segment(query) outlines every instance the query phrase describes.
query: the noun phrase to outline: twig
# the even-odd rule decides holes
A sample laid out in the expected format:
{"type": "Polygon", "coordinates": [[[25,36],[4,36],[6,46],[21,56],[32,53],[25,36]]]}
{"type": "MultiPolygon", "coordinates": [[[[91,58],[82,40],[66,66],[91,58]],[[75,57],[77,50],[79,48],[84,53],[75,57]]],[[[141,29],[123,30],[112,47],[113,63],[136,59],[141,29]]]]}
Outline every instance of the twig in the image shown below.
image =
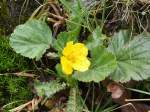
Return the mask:
{"type": "Polygon", "coordinates": [[[150,101],[150,99],[125,99],[126,102],[130,102],[139,101],[150,101]]]}
{"type": "Polygon", "coordinates": [[[34,74],[22,72],[17,72],[19,73],[12,73],[18,76],[22,76],[34,78],[36,75],[34,74]]]}
{"type": "Polygon", "coordinates": [[[132,103],[129,103],[125,104],[114,109],[109,112],[111,112],[122,108],[128,106],[132,106],[135,111],[136,112],[137,112],[136,108],[135,107],[132,103]]]}
{"type": "Polygon", "coordinates": [[[20,111],[28,105],[32,103],[32,101],[30,101],[26,103],[15,108],[8,111],[13,112],[20,111]]]}
{"type": "Polygon", "coordinates": [[[54,4],[50,4],[50,5],[53,9],[57,15],[60,15],[60,13],[56,6],[54,4]]]}
{"type": "Polygon", "coordinates": [[[63,21],[65,20],[65,18],[61,16],[57,15],[54,14],[49,12],[48,14],[54,17],[55,18],[56,18],[63,21]]]}

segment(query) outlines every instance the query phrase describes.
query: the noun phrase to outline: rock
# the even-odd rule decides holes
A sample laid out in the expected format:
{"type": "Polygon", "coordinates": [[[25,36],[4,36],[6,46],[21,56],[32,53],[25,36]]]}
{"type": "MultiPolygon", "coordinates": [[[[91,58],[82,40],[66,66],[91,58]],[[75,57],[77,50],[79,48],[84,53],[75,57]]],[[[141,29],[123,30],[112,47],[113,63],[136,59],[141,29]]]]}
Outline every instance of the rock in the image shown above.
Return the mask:
{"type": "Polygon", "coordinates": [[[136,102],[126,102],[125,100],[132,97],[130,96],[132,95],[130,95],[128,90],[127,90],[120,84],[114,82],[110,83],[107,87],[107,91],[110,92],[111,92],[111,94],[113,101],[121,105],[122,106],[121,111],[122,112],[148,112],[150,110],[150,106],[148,106],[148,105],[136,102]]]}

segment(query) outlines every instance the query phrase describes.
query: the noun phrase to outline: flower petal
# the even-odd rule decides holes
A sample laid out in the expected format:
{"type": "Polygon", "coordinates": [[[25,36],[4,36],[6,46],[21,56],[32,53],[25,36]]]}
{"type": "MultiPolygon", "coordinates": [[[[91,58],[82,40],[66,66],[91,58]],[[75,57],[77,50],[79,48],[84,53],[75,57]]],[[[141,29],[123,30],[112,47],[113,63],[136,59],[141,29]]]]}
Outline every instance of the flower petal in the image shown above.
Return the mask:
{"type": "Polygon", "coordinates": [[[88,50],[86,46],[84,44],[80,43],[76,43],[75,45],[74,43],[74,50],[76,51],[73,51],[77,53],[76,54],[77,56],[81,55],[79,56],[83,55],[81,56],[87,56],[88,54],[88,50]]]}
{"type": "Polygon", "coordinates": [[[70,62],[66,57],[62,56],[61,59],[62,71],[67,75],[71,75],[73,71],[73,69],[70,62]]]}
{"type": "Polygon", "coordinates": [[[72,47],[74,47],[73,42],[74,41],[71,41],[67,42],[67,44],[63,50],[63,55],[67,57],[68,56],[71,54],[72,54],[74,48],[72,47]]]}
{"type": "Polygon", "coordinates": [[[73,69],[77,70],[81,72],[83,72],[87,70],[88,70],[89,66],[90,66],[90,62],[87,57],[81,56],[77,57],[77,58],[73,64],[72,63],[73,69]]]}

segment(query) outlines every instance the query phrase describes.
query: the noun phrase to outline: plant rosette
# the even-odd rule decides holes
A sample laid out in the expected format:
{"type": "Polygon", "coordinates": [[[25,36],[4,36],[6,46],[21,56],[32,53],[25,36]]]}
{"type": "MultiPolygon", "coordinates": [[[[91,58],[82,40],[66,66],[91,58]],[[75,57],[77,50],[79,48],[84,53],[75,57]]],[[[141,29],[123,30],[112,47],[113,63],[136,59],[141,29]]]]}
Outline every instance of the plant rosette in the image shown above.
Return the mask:
{"type": "MultiPolygon", "coordinates": [[[[37,60],[41,59],[42,55],[44,55],[45,54],[47,49],[52,48],[59,52],[56,52],[60,58],[60,61],[61,67],[56,67],[57,73],[62,75],[63,74],[71,77],[77,80],[85,82],[92,82],[90,81],[98,82],[103,80],[110,75],[110,73],[114,71],[116,67],[116,60],[115,56],[111,53],[103,46],[102,41],[103,35],[100,35],[100,29],[99,27],[94,30],[92,35],[92,39],[86,40],[82,43],[78,42],[78,38],[73,34],[76,34],[76,30],[66,32],[62,32],[58,35],[56,40],[52,36],[52,32],[48,26],[45,22],[33,19],[28,21],[24,24],[20,25],[15,29],[13,34],[11,36],[10,40],[10,44],[14,50],[24,56],[32,59],[34,58],[37,60]]],[[[57,66],[60,63],[56,63],[57,66]]]]}
{"type": "Polygon", "coordinates": [[[146,33],[139,35],[131,40],[129,32],[125,30],[121,30],[121,31],[115,34],[111,41],[110,39],[107,46],[104,44],[104,40],[108,38],[102,33],[100,27],[95,28],[95,29],[88,38],[81,43],[78,37],[80,36],[78,33],[80,29],[71,30],[67,32],[62,32],[58,34],[56,39],[52,36],[52,32],[48,25],[43,21],[33,19],[28,21],[24,24],[17,26],[13,33],[11,34],[10,43],[11,46],[15,51],[23,56],[33,59],[40,60],[49,48],[49,54],[54,54],[56,56],[51,55],[53,60],[57,61],[55,69],[53,68],[47,68],[51,70],[51,74],[56,74],[57,79],[47,82],[39,82],[35,83],[35,87],[39,96],[52,97],[56,93],[68,87],[70,88],[70,95],[68,103],[68,111],[66,112],[81,112],[82,106],[81,102],[82,98],[81,98],[78,86],[78,81],[86,82],[93,82],[98,83],[108,78],[115,81],[120,82],[126,82],[131,80],[135,80],[137,81],[150,78],[150,61],[149,63],[150,57],[150,34],[146,33]],[[69,108],[70,107],[74,107],[76,104],[76,108],[69,108]],[[66,79],[62,81],[59,79],[66,79]]]}

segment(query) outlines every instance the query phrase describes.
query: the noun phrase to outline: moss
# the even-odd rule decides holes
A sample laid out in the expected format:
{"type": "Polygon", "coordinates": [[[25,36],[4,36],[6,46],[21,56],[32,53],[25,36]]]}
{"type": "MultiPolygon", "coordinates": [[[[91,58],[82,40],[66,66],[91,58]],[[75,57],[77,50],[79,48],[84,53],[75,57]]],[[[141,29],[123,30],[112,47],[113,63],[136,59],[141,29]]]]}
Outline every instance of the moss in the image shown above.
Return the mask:
{"type": "Polygon", "coordinates": [[[13,108],[22,104],[23,103],[27,102],[28,100],[32,98],[32,93],[28,85],[27,84],[27,79],[22,77],[18,77],[12,76],[8,75],[10,76],[0,76],[0,106],[4,105],[8,105],[5,108],[5,110],[13,108]],[[12,105],[10,104],[13,103],[12,105]]]}
{"type": "MultiPolygon", "coordinates": [[[[27,101],[31,98],[32,94],[32,93],[28,85],[27,79],[22,77],[17,77],[9,75],[8,76],[0,75],[0,107],[4,105],[9,105],[5,107],[8,108],[5,110],[13,108],[27,101]],[[17,102],[12,104],[11,104],[12,102],[17,102]]],[[[1,75],[2,73],[23,71],[26,70],[33,69],[33,67],[30,60],[26,58],[25,58],[18,54],[13,51],[9,44],[9,39],[5,37],[0,37],[0,71],[1,75]]]]}
{"type": "Polygon", "coordinates": [[[23,57],[18,54],[15,53],[12,49],[9,44],[9,42],[8,38],[0,37],[0,73],[6,72],[19,71],[27,70],[34,67],[30,67],[32,66],[31,64],[29,64],[29,60],[28,59],[23,57]],[[31,66],[28,66],[30,65],[31,65],[31,66]]]}

